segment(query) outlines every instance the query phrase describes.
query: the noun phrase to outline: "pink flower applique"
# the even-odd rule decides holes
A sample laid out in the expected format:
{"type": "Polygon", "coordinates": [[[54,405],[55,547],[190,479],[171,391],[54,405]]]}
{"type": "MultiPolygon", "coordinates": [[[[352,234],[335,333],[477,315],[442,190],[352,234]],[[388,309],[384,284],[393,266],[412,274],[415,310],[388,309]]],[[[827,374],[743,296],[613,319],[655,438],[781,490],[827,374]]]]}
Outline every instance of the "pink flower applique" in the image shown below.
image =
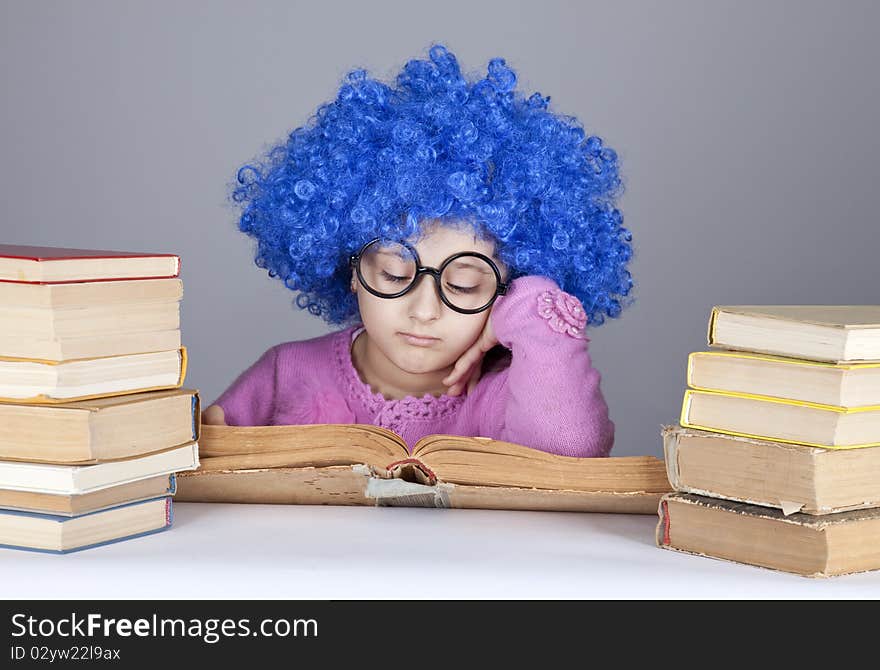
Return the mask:
{"type": "Polygon", "coordinates": [[[547,320],[550,328],[556,332],[564,333],[572,337],[579,338],[584,336],[584,332],[587,322],[587,316],[580,301],[574,296],[557,289],[551,289],[540,294],[538,298],[538,312],[541,317],[547,320]]]}

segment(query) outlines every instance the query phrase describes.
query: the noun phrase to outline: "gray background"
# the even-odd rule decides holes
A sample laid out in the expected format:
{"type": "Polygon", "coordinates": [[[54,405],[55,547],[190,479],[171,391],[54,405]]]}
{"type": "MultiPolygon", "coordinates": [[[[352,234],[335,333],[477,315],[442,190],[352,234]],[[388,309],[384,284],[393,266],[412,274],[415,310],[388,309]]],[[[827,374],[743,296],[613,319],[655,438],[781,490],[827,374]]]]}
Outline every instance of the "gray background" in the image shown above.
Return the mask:
{"type": "Polygon", "coordinates": [[[446,42],[467,71],[482,71],[493,56],[503,56],[518,71],[521,89],[552,96],[551,109],[576,116],[620,153],[627,192],[621,202],[626,225],[634,232],[636,303],[619,318],[590,331],[592,356],[617,428],[616,455],[661,454],[659,426],[678,421],[687,353],[704,348],[707,318],[712,304],[877,302],[878,225],[874,209],[880,182],[878,156],[880,3],[752,2],[444,2],[253,2],[3,2],[0,19],[2,84],[0,178],[0,242],[179,253],[185,290],[181,324],[191,363],[187,384],[199,388],[207,404],[270,345],[327,333],[331,327],[291,306],[293,294],[252,264],[252,241],[239,232],[225,193],[238,167],[305,121],[320,103],[333,97],[343,74],[356,65],[388,80],[408,58],[423,57],[433,41],[446,42]]]}

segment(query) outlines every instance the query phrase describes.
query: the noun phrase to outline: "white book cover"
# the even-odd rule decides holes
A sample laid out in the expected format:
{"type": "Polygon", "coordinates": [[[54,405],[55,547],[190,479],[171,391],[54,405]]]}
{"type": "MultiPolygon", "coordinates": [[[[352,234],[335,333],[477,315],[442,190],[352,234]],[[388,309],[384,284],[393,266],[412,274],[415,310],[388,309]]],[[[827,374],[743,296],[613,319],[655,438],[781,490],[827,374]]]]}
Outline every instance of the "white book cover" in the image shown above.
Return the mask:
{"type": "Polygon", "coordinates": [[[175,448],[135,458],[85,465],[62,465],[6,461],[0,461],[0,488],[14,490],[67,495],[87,493],[130,482],[137,481],[159,475],[197,469],[199,465],[198,442],[192,442],[175,448]]]}

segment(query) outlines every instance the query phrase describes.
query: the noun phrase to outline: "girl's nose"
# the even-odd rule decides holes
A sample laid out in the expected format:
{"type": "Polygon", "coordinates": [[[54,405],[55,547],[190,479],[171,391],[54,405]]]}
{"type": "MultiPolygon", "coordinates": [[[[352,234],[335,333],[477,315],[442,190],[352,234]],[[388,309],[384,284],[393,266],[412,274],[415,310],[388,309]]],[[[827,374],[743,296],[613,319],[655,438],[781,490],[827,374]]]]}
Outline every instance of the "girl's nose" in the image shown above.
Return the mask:
{"type": "Polygon", "coordinates": [[[429,275],[425,274],[418,278],[416,286],[412,288],[408,295],[409,301],[409,316],[421,321],[430,321],[438,319],[442,313],[443,305],[435,280],[429,275]]]}

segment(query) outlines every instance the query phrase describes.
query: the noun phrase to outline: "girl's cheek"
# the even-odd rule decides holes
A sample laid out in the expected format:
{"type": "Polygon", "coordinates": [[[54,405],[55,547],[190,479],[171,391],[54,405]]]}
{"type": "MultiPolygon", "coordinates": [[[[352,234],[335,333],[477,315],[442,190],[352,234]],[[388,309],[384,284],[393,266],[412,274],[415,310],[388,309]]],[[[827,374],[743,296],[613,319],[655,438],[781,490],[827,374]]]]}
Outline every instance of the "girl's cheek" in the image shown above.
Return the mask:
{"type": "Polygon", "coordinates": [[[476,324],[472,321],[460,325],[455,331],[458,335],[455,340],[455,349],[457,353],[456,358],[468,350],[478,339],[483,329],[482,324],[476,324]]]}

